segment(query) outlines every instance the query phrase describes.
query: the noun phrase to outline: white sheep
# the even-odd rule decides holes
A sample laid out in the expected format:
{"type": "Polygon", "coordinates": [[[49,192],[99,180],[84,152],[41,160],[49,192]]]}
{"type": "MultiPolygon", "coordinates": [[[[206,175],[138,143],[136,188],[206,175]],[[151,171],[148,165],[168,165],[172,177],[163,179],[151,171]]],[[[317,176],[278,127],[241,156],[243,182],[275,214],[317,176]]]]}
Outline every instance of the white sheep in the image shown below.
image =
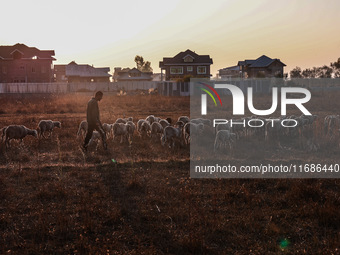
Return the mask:
{"type": "Polygon", "coordinates": [[[127,120],[122,118],[118,118],[115,123],[119,123],[126,124],[127,120]]]}
{"type": "Polygon", "coordinates": [[[202,133],[204,129],[204,124],[202,123],[197,124],[189,122],[185,124],[183,130],[183,136],[185,143],[185,144],[189,144],[190,140],[195,137],[196,137],[202,133]]]}
{"type": "Polygon", "coordinates": [[[163,129],[168,126],[170,126],[170,124],[167,120],[163,119],[162,119],[158,122],[162,125],[163,129]]]}
{"type": "Polygon", "coordinates": [[[129,121],[125,124],[128,125],[129,125],[129,127],[127,131],[128,131],[128,136],[130,143],[132,143],[132,139],[135,129],[136,131],[136,125],[131,121],[129,121]]]}
{"type": "Polygon", "coordinates": [[[142,137],[149,136],[150,136],[151,131],[151,127],[149,123],[149,122],[146,121],[141,124],[139,132],[142,137]]]}
{"type": "Polygon", "coordinates": [[[152,124],[152,123],[156,121],[156,117],[154,115],[150,115],[145,119],[151,126],[152,124]]]}
{"type": "Polygon", "coordinates": [[[180,116],[177,121],[178,122],[183,122],[185,124],[189,122],[190,120],[190,118],[186,116],[180,116]]]}
{"type": "Polygon", "coordinates": [[[37,137],[38,135],[37,130],[32,129],[28,129],[28,128],[22,125],[9,125],[5,130],[5,141],[6,147],[7,149],[10,145],[10,140],[15,139],[20,139],[20,143],[22,143],[23,139],[24,138],[28,135],[33,135],[31,136],[37,137]]]}
{"type": "Polygon", "coordinates": [[[130,127],[130,125],[122,123],[114,123],[112,128],[113,130],[113,139],[114,141],[115,137],[120,136],[121,138],[120,143],[122,143],[124,139],[127,140],[128,138],[128,134],[130,127]]]}
{"type": "Polygon", "coordinates": [[[93,131],[92,136],[88,144],[88,146],[90,146],[95,143],[98,145],[98,143],[101,139],[101,136],[99,132],[97,131],[93,131]]]}
{"type": "Polygon", "coordinates": [[[80,124],[78,129],[77,136],[81,135],[84,136],[85,136],[85,135],[87,132],[88,128],[88,124],[86,120],[83,120],[80,124]]]}
{"type": "Polygon", "coordinates": [[[235,133],[231,133],[229,130],[219,130],[216,135],[214,145],[214,151],[216,152],[217,149],[222,148],[226,148],[228,144],[230,149],[231,151],[232,149],[234,141],[235,143],[236,138],[236,134],[235,133]]]}
{"type": "Polygon", "coordinates": [[[42,137],[46,138],[44,134],[45,132],[49,132],[49,137],[53,136],[52,135],[52,132],[54,128],[54,127],[61,128],[61,122],[59,121],[45,120],[41,120],[38,125],[37,132],[38,130],[38,137],[42,137]]]}
{"type": "Polygon", "coordinates": [[[102,126],[107,138],[109,138],[111,133],[112,133],[112,126],[113,126],[112,124],[104,123],[103,122],[102,126]]]}
{"type": "Polygon", "coordinates": [[[168,141],[170,149],[171,148],[174,148],[176,142],[181,143],[179,144],[183,145],[182,131],[183,123],[183,122],[181,122],[182,124],[179,124],[177,125],[178,127],[169,126],[164,129],[163,134],[161,138],[161,143],[163,147],[168,141]]]}
{"type": "Polygon", "coordinates": [[[163,126],[158,122],[153,122],[151,125],[151,136],[150,134],[151,140],[154,136],[161,135],[162,135],[163,131],[163,126]]]}

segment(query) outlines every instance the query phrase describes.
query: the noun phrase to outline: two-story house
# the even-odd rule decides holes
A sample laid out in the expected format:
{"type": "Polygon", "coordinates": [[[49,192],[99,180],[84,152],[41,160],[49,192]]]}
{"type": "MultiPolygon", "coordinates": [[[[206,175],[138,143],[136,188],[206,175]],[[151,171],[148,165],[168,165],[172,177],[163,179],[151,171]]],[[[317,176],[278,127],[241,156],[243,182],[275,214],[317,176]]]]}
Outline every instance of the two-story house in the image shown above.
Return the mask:
{"type": "Polygon", "coordinates": [[[243,78],[254,78],[275,77],[283,77],[285,64],[280,61],[280,59],[272,59],[264,55],[262,55],[262,56],[254,60],[249,60],[239,61],[238,64],[239,67],[243,78]]]}
{"type": "Polygon", "coordinates": [[[210,73],[210,66],[213,62],[212,58],[208,55],[199,55],[192,51],[188,49],[188,50],[179,53],[173,57],[164,57],[163,60],[159,62],[159,66],[161,69],[162,79],[167,81],[174,80],[182,79],[185,77],[206,78],[210,78],[211,74],[210,73]],[[165,72],[165,79],[163,77],[163,69],[165,72]]]}
{"type": "Polygon", "coordinates": [[[12,46],[0,46],[0,83],[32,83],[53,82],[53,72],[52,61],[57,60],[51,56],[55,56],[54,50],[40,50],[34,47],[29,47],[24,44],[19,44],[19,43],[12,46]]]}

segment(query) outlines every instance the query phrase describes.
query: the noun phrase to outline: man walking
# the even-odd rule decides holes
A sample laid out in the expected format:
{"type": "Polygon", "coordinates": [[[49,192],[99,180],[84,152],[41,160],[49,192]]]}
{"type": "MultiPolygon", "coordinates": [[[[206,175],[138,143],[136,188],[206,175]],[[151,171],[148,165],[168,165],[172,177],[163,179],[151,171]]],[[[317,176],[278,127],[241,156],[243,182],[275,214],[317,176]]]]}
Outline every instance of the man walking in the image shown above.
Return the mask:
{"type": "Polygon", "coordinates": [[[103,144],[104,149],[107,150],[106,137],[104,130],[100,121],[99,109],[98,102],[102,99],[103,95],[103,91],[97,91],[94,97],[88,102],[87,109],[87,116],[88,128],[84,142],[83,146],[83,150],[86,151],[88,146],[88,144],[92,136],[94,130],[97,130],[101,136],[103,144]]]}

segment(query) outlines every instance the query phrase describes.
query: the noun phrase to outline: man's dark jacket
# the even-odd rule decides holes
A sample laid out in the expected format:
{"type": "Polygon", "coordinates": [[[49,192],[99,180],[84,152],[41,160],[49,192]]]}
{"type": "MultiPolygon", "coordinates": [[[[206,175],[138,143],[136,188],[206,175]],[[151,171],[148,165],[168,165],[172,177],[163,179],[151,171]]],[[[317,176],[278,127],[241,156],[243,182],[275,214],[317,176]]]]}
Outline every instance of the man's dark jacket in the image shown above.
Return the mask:
{"type": "Polygon", "coordinates": [[[99,115],[99,111],[98,102],[95,98],[93,98],[88,102],[87,109],[87,121],[89,125],[94,125],[100,123],[99,115]]]}

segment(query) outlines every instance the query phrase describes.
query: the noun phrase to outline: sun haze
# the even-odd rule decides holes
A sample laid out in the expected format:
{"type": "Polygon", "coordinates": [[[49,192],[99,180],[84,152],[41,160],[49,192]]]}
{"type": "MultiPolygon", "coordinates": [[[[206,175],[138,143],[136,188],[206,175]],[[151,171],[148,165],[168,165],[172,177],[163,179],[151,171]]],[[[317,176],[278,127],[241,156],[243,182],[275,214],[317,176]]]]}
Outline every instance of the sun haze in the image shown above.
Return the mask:
{"type": "Polygon", "coordinates": [[[211,74],[215,76],[219,69],[237,64],[238,60],[255,59],[264,54],[272,58],[280,58],[287,66],[284,72],[288,72],[296,66],[304,68],[324,65],[336,60],[340,55],[340,40],[337,21],[340,2],[335,0],[323,1],[319,0],[311,1],[306,0],[296,1],[291,0],[282,2],[265,0],[259,1],[234,1],[216,0],[212,1],[174,0],[170,2],[153,0],[111,1],[106,0],[92,1],[56,1],[37,0],[33,1],[22,1],[19,9],[15,1],[2,2],[0,45],[11,45],[21,43],[44,50],[55,50],[56,58],[55,64],[66,64],[74,60],[78,63],[92,64],[96,66],[123,67],[131,67],[135,65],[134,60],[135,55],[142,55],[146,60],[151,61],[154,72],[160,72],[159,63],[163,57],[171,57],[188,48],[200,54],[209,54],[213,59],[211,74]]]}

